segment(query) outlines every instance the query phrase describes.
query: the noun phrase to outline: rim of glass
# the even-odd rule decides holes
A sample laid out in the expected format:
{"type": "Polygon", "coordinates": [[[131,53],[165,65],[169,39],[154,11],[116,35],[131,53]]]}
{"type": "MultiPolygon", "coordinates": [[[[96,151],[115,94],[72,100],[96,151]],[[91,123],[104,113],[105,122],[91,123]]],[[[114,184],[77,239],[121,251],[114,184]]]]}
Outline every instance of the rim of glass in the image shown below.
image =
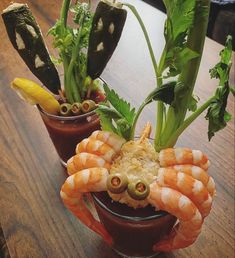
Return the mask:
{"type": "Polygon", "coordinates": [[[95,193],[91,193],[92,196],[95,202],[101,207],[113,215],[117,217],[125,220],[137,222],[140,221],[147,221],[151,220],[158,219],[167,215],[169,215],[169,213],[165,211],[160,210],[155,212],[157,213],[154,215],[149,216],[145,217],[132,216],[122,215],[118,213],[113,211],[108,207],[99,199],[95,196],[95,193]]]}
{"type": "MultiPolygon", "coordinates": [[[[36,106],[40,112],[46,115],[46,116],[55,120],[70,121],[78,119],[83,119],[87,117],[95,114],[95,110],[93,110],[87,113],[74,116],[71,116],[65,117],[51,114],[45,111],[40,105],[36,104],[36,106]]],[[[105,80],[103,78],[99,77],[99,78],[96,79],[100,79],[98,80],[102,81],[103,84],[107,84],[105,80]]]]}

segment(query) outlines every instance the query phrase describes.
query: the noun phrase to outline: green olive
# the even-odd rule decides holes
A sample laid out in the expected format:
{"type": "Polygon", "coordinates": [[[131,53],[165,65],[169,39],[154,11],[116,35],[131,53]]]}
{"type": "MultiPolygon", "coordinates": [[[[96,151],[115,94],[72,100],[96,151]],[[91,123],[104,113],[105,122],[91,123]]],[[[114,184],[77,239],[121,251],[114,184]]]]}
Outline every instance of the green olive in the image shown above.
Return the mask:
{"type": "Polygon", "coordinates": [[[115,173],[108,176],[107,183],[107,189],[111,192],[117,194],[123,192],[127,187],[128,183],[128,179],[126,175],[124,174],[119,173],[115,173]]]}
{"type": "Polygon", "coordinates": [[[142,179],[139,179],[135,181],[128,184],[128,186],[127,191],[132,198],[136,200],[143,200],[148,196],[150,191],[149,186],[146,181],[142,179]]]}
{"type": "Polygon", "coordinates": [[[73,115],[77,115],[81,114],[81,110],[82,106],[81,103],[77,102],[76,102],[74,103],[73,103],[71,107],[71,111],[73,115]]]}
{"type": "Polygon", "coordinates": [[[71,104],[67,103],[64,103],[60,105],[60,115],[63,116],[70,116],[71,114],[71,106],[72,108],[71,104]]]}
{"type": "Polygon", "coordinates": [[[87,113],[95,109],[96,105],[96,103],[92,100],[84,100],[81,105],[81,108],[83,113],[87,113]]]}

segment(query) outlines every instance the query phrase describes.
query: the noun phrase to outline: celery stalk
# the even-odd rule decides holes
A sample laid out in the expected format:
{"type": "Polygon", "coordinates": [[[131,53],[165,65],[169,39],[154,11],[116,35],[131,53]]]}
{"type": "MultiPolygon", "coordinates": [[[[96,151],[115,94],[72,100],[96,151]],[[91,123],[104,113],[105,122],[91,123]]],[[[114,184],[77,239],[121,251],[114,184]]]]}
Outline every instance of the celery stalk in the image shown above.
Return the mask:
{"type": "MultiPolygon", "coordinates": [[[[194,23],[189,33],[187,40],[187,44],[188,48],[200,54],[197,58],[190,60],[179,76],[178,81],[182,82],[185,88],[184,96],[177,101],[177,108],[170,107],[168,111],[167,118],[164,130],[160,136],[160,137],[156,133],[155,142],[155,149],[159,151],[160,150],[169,147],[168,143],[173,141],[171,138],[174,133],[184,122],[188,108],[190,99],[194,88],[200,64],[205,40],[208,21],[210,1],[206,0],[196,1],[195,18],[194,23]]],[[[175,143],[178,139],[174,139],[175,143]]]]}

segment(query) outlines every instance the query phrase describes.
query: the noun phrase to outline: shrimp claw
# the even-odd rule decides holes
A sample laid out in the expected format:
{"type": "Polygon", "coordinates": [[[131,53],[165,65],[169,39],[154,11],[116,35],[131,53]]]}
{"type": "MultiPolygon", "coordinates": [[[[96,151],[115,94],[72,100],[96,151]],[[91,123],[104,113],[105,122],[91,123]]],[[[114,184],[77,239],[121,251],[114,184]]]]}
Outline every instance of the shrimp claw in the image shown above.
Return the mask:
{"type": "Polygon", "coordinates": [[[108,170],[105,168],[91,168],[89,169],[85,169],[78,172],[68,177],[62,187],[60,194],[63,201],[66,207],[84,224],[92,230],[101,235],[106,242],[110,245],[112,245],[112,238],[101,223],[95,219],[89,210],[84,202],[83,197],[83,193],[91,192],[106,191],[106,183],[108,175],[108,170]]]}
{"type": "Polygon", "coordinates": [[[154,251],[163,251],[167,252],[172,250],[186,247],[192,244],[197,238],[200,233],[203,221],[202,217],[198,209],[190,199],[179,192],[173,189],[167,187],[163,187],[159,186],[157,182],[153,182],[150,186],[150,194],[148,198],[150,204],[159,209],[164,210],[170,213],[175,216],[179,219],[179,223],[175,226],[169,235],[164,239],[154,245],[153,248],[154,251]]]}

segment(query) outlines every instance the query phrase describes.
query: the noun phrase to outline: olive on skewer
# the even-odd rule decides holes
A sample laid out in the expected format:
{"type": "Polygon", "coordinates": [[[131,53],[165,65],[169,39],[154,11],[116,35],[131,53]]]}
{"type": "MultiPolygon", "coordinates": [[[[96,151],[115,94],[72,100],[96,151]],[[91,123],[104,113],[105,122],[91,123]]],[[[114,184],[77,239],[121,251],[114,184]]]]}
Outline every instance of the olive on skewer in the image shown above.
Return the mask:
{"type": "Polygon", "coordinates": [[[78,102],[74,102],[76,103],[73,103],[71,107],[71,111],[73,115],[77,115],[81,114],[82,110],[82,104],[78,102]]]}
{"type": "Polygon", "coordinates": [[[96,103],[92,100],[84,100],[81,105],[81,109],[83,113],[87,113],[95,109],[96,107],[96,103]]]}
{"type": "Polygon", "coordinates": [[[60,115],[66,117],[71,115],[72,114],[71,107],[72,109],[72,105],[68,103],[64,103],[60,105],[60,112],[59,110],[60,115]]]}

